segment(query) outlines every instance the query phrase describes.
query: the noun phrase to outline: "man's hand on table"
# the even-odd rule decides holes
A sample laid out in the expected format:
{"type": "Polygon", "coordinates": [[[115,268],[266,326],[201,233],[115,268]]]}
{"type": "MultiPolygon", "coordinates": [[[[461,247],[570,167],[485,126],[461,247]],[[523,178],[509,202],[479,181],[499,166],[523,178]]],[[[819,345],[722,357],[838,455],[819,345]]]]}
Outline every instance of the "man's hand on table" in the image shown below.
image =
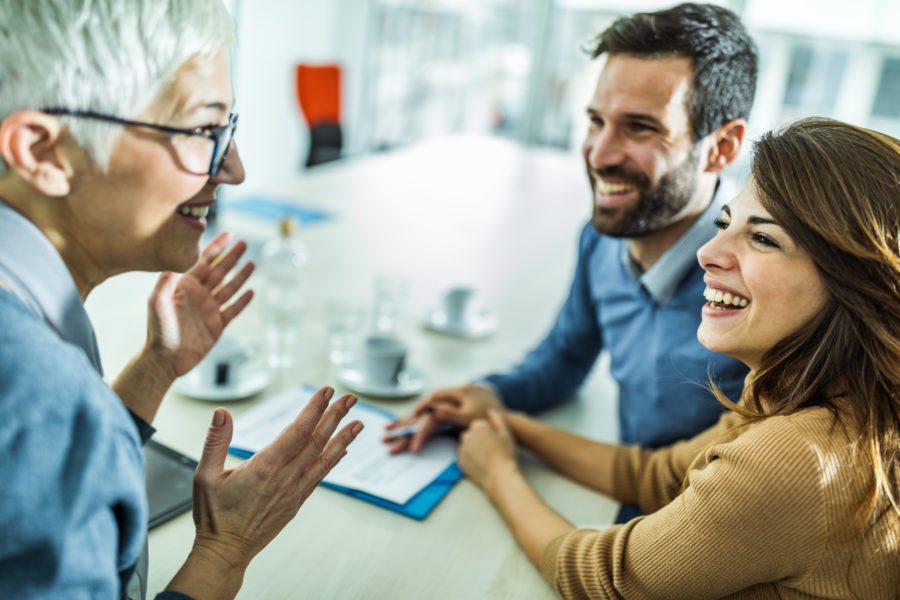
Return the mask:
{"type": "Polygon", "coordinates": [[[441,389],[434,392],[416,407],[410,416],[399,419],[385,429],[388,434],[399,427],[416,426],[416,432],[409,436],[404,436],[398,439],[390,439],[386,436],[384,442],[390,444],[390,453],[395,454],[406,451],[419,452],[440,425],[448,423],[464,428],[468,427],[471,422],[477,419],[486,419],[490,409],[503,410],[502,404],[489,387],[477,384],[468,384],[461,386],[441,389]]]}
{"type": "Polygon", "coordinates": [[[194,480],[194,498],[193,515],[196,528],[196,537],[189,557],[167,588],[196,597],[233,597],[239,588],[248,563],[291,521],[310,494],[346,453],[347,448],[363,428],[361,421],[353,421],[334,434],[340,422],[357,400],[349,393],[329,405],[335,390],[325,386],[314,394],[295,420],[270,444],[234,469],[224,469],[225,461],[233,432],[233,420],[228,411],[219,407],[214,414],[194,480]]]}

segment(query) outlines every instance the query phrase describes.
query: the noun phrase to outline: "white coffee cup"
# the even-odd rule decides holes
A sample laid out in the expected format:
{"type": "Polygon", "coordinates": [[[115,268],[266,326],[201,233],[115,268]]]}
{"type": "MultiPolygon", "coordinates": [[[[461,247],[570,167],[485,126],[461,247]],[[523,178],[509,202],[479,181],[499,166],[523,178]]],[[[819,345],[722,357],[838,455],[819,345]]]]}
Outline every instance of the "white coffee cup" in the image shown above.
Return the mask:
{"type": "Polygon", "coordinates": [[[195,368],[200,382],[207,386],[213,387],[224,388],[233,386],[240,380],[243,370],[255,355],[256,350],[252,343],[239,337],[223,335],[199,364],[195,368]]]}
{"type": "Polygon", "coordinates": [[[463,325],[470,320],[476,308],[475,291],[471,288],[462,286],[459,286],[448,289],[443,296],[443,308],[448,325],[463,325]]]}
{"type": "Polygon", "coordinates": [[[396,385],[404,369],[407,350],[406,344],[397,338],[382,336],[372,336],[367,338],[363,344],[361,366],[362,373],[367,382],[378,385],[396,385]]]}

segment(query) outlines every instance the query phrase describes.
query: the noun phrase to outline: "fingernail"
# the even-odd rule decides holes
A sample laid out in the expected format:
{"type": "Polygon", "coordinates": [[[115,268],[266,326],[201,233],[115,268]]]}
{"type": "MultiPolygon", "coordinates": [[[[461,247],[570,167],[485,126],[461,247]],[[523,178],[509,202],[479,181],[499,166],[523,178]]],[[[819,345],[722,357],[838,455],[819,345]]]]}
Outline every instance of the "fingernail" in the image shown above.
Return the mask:
{"type": "Polygon", "coordinates": [[[352,429],[353,435],[357,435],[361,432],[364,427],[365,426],[361,423],[357,423],[353,425],[352,429]]]}
{"type": "Polygon", "coordinates": [[[346,405],[347,409],[349,409],[353,407],[357,402],[357,398],[356,397],[351,395],[346,401],[346,405]]]}
{"type": "Polygon", "coordinates": [[[334,394],[334,389],[330,387],[327,387],[324,393],[324,396],[327,401],[331,400],[334,394]]]}
{"type": "Polygon", "coordinates": [[[225,415],[223,409],[216,409],[213,414],[212,425],[216,427],[219,427],[223,425],[225,421],[225,415]]]}

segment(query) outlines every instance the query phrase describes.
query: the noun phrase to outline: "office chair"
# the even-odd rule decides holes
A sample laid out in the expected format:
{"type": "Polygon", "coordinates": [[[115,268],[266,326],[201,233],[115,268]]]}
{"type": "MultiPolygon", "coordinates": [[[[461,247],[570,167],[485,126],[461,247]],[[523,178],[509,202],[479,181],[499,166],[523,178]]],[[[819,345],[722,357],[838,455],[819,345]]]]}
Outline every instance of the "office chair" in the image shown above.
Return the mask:
{"type": "Polygon", "coordinates": [[[296,88],[298,102],[310,132],[309,152],[305,164],[310,167],[339,159],[342,151],[343,137],[340,121],[340,80],[341,74],[339,65],[321,65],[299,64],[296,68],[296,88]]]}

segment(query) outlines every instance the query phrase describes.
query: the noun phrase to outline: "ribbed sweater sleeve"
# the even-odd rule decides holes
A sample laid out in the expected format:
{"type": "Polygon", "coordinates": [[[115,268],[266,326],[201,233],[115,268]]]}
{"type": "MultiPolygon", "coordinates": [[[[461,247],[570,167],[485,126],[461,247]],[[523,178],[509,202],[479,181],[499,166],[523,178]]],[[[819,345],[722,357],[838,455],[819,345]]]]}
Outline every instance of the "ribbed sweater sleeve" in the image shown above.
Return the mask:
{"type": "Polygon", "coordinates": [[[709,444],[722,441],[729,430],[743,422],[743,418],[729,410],[722,415],[716,424],[692,438],[657,450],[647,450],[637,446],[619,446],[616,451],[613,469],[614,491],[613,496],[617,501],[627,504],[638,505],[645,514],[655,511],[669,503],[681,492],[683,481],[692,462],[709,444]]]}
{"type": "MultiPolygon", "coordinates": [[[[748,428],[733,441],[714,445],[707,450],[700,468],[691,471],[685,492],[653,514],[602,531],[576,530],[550,543],[543,559],[544,573],[564,598],[613,598],[644,599],[720,597],[746,589],[760,583],[805,576],[814,571],[825,550],[827,527],[818,453],[798,433],[786,417],[774,417],[748,428]]],[[[665,487],[686,459],[672,455],[667,460],[677,466],[655,469],[665,487]]],[[[641,461],[645,473],[637,479],[638,496],[652,497],[656,492],[640,492],[640,488],[658,486],[645,474],[653,456],[641,461]]]]}

